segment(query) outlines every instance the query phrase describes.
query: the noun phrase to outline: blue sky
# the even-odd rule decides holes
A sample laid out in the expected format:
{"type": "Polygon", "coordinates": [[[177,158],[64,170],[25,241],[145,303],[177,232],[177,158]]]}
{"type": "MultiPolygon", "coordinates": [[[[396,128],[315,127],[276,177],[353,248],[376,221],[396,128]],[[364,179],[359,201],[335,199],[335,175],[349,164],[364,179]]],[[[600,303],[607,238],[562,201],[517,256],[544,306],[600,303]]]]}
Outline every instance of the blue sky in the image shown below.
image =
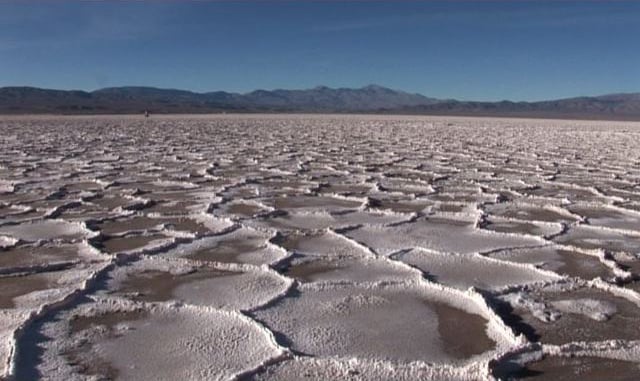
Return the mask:
{"type": "Polygon", "coordinates": [[[308,88],[320,85],[336,87],[359,87],[372,83],[441,98],[485,100],[534,100],[620,92],[640,92],[640,2],[634,1],[400,1],[350,1],[242,1],[190,2],[186,1],[104,2],[0,0],[0,86],[25,85],[50,88],[91,90],[107,86],[138,85],[187,89],[201,92],[219,90],[245,92],[260,88],[308,88]]]}

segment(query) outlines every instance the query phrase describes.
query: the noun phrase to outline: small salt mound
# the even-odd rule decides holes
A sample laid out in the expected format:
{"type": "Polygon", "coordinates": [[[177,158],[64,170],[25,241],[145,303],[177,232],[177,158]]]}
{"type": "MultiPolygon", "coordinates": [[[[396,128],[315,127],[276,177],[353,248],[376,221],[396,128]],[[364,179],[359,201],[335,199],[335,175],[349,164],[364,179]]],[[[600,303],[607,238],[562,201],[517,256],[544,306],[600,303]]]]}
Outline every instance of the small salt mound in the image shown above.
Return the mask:
{"type": "Polygon", "coordinates": [[[606,321],[618,311],[615,304],[611,302],[601,300],[589,299],[573,299],[569,300],[564,300],[554,301],[549,303],[559,311],[567,313],[580,314],[596,321],[606,321]]]}
{"type": "Polygon", "coordinates": [[[18,241],[18,240],[12,237],[4,236],[0,236],[0,248],[6,248],[14,246],[18,241]]]}
{"type": "Polygon", "coordinates": [[[10,193],[14,191],[14,185],[10,182],[2,180],[0,180],[0,194],[5,193],[10,193]]]}

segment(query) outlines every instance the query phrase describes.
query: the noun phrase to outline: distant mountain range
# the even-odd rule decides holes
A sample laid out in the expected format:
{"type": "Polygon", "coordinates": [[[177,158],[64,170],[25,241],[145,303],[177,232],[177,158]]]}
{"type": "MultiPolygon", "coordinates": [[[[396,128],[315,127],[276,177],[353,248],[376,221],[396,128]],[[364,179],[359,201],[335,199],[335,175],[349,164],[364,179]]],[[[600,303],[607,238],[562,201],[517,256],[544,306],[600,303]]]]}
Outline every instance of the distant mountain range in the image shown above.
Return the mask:
{"type": "Polygon", "coordinates": [[[497,116],[601,119],[640,120],[640,93],[618,94],[590,97],[582,97],[536,102],[479,102],[437,99],[373,85],[360,88],[330,88],[322,86],[304,90],[258,90],[243,94],[220,91],[204,93],[198,93],[181,90],[146,87],[120,87],[106,88],[90,92],[41,89],[30,87],[0,87],[0,114],[138,114],[147,110],[152,113],[284,112],[323,113],[362,113],[440,115],[497,116]]]}

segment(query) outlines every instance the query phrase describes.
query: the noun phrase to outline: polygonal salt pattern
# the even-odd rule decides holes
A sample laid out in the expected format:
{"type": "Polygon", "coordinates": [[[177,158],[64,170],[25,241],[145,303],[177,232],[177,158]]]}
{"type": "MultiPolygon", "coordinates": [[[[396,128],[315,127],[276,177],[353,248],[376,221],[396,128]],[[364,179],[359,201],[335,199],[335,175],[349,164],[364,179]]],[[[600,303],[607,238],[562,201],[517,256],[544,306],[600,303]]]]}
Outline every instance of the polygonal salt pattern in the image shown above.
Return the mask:
{"type": "Polygon", "coordinates": [[[638,123],[433,117],[279,115],[186,116],[2,117],[0,126],[0,378],[91,380],[99,379],[416,380],[477,380],[579,377],[585,381],[615,376],[634,380],[640,361],[640,239],[640,127],[638,123]]]}

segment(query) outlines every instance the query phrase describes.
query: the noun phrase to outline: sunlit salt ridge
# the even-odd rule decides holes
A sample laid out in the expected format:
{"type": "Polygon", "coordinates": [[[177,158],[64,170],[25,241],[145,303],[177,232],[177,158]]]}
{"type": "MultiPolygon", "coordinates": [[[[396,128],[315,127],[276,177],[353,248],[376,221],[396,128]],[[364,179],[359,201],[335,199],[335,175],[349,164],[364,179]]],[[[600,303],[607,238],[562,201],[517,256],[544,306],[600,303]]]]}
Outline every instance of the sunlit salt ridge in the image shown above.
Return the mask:
{"type": "Polygon", "coordinates": [[[640,124],[634,123],[380,116],[236,115],[229,116],[77,117],[19,117],[0,119],[1,147],[0,168],[0,380],[174,379],[253,380],[347,379],[366,380],[482,380],[561,377],[579,366],[584,380],[597,380],[600,368],[634,380],[640,372],[640,194],[640,124]]]}

